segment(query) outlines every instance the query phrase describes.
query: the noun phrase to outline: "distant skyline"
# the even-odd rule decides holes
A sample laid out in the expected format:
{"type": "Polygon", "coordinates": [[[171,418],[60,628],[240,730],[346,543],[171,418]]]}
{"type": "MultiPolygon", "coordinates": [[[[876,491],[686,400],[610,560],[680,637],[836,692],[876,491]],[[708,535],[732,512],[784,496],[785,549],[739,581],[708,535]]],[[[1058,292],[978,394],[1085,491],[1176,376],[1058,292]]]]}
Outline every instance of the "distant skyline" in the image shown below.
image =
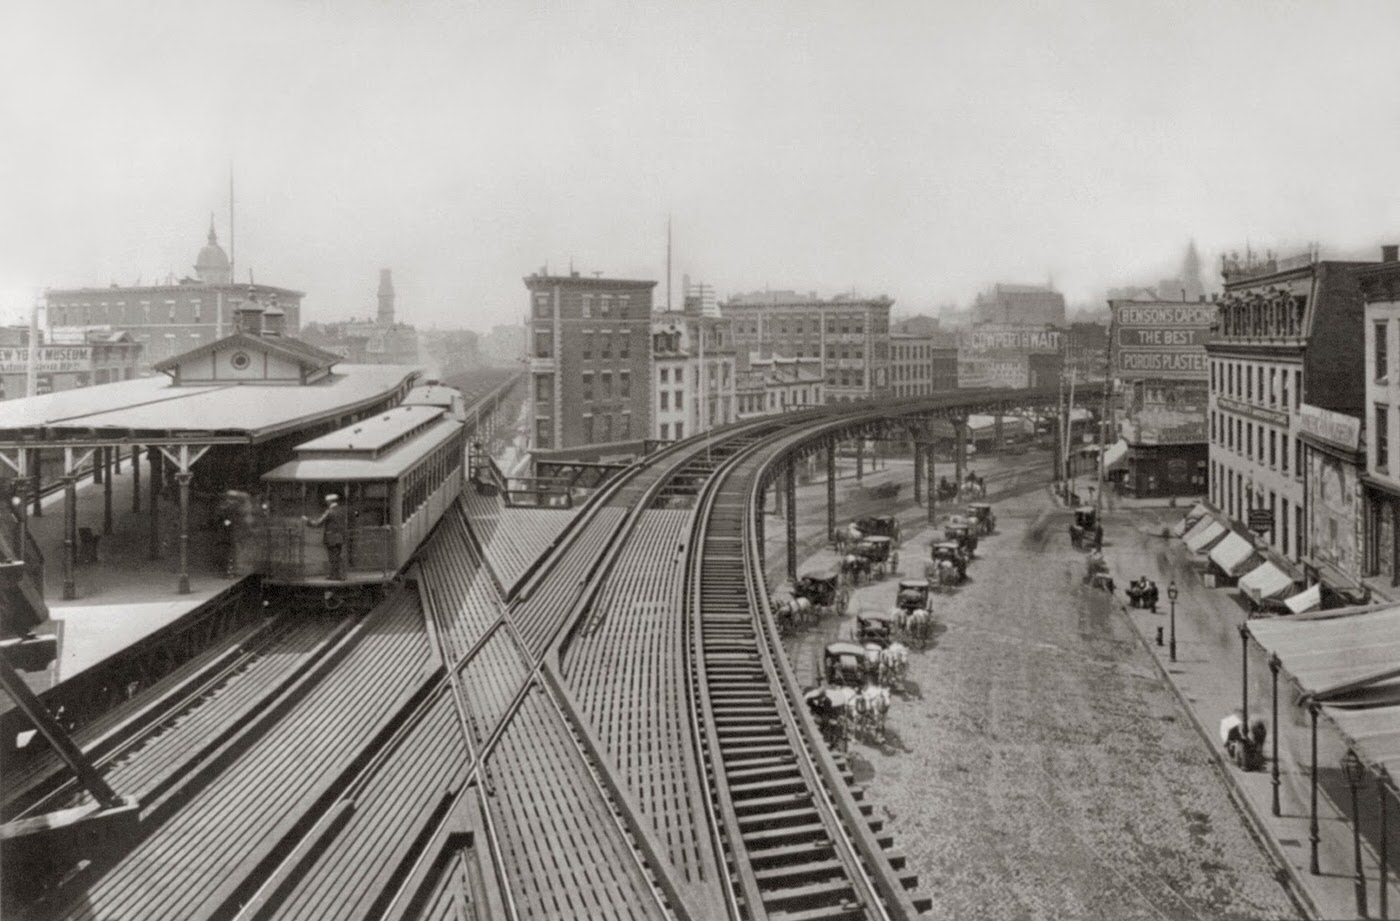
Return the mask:
{"type": "Polygon", "coordinates": [[[1072,307],[1095,304],[1109,287],[1152,284],[1176,271],[1188,241],[1196,240],[1208,289],[1219,287],[1219,252],[1274,249],[1286,254],[1318,242],[1325,258],[1377,258],[1380,243],[1400,242],[1400,100],[1395,96],[1400,5],[1392,2],[875,2],[475,4],[365,0],[93,4],[17,0],[0,17],[0,322],[20,322],[41,290],[190,275],[213,211],[221,243],[228,248],[229,170],[237,172],[237,277],[303,290],[306,323],[373,316],[379,268],[393,269],[401,320],[421,326],[482,328],[520,321],[527,300],[521,277],[541,268],[656,280],[664,302],[667,215],[674,221],[674,299],[684,272],[726,295],[770,288],[889,295],[906,315],[967,303],[995,282],[1054,283],[1072,307]]]}

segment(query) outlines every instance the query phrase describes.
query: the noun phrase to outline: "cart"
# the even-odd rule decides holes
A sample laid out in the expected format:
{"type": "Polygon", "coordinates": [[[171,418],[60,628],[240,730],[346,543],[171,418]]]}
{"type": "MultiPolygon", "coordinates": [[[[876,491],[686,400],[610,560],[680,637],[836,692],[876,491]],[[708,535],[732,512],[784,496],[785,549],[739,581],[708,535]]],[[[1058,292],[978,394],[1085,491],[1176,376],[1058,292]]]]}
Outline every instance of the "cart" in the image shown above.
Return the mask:
{"type": "Polygon", "coordinates": [[[889,537],[869,537],[858,543],[855,548],[855,554],[867,561],[871,573],[878,571],[881,578],[895,571],[898,565],[899,556],[898,551],[889,537]]]}

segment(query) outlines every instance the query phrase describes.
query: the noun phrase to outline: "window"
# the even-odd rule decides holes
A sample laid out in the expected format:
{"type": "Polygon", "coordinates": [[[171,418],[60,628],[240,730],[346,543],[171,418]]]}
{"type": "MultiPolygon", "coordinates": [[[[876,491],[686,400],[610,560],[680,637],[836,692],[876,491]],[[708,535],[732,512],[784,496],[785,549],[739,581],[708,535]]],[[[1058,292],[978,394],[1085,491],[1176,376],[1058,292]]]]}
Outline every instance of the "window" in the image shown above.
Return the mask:
{"type": "Polygon", "coordinates": [[[593,388],[593,373],[587,372],[582,375],[583,391],[583,400],[588,403],[594,399],[593,388]]]}
{"type": "Polygon", "coordinates": [[[669,383],[669,369],[663,367],[659,372],[659,382],[663,384],[669,383]]]}
{"type": "Polygon", "coordinates": [[[631,395],[631,373],[628,371],[622,371],[619,375],[619,397],[626,399],[630,399],[631,395]]]}
{"type": "Polygon", "coordinates": [[[585,294],[581,296],[581,316],[586,319],[592,317],[593,301],[593,296],[589,294],[585,294]]]}
{"type": "Polygon", "coordinates": [[[606,360],[612,358],[612,338],[611,334],[602,335],[600,358],[606,360]]]}
{"type": "Polygon", "coordinates": [[[1388,431],[1389,407],[1384,404],[1376,404],[1374,413],[1375,427],[1375,444],[1376,448],[1375,463],[1376,469],[1388,470],[1388,431]]]}
{"type": "Polygon", "coordinates": [[[659,410],[669,410],[669,402],[670,392],[662,390],[659,395],[659,410]]]}
{"type": "Polygon", "coordinates": [[[552,330],[537,328],[535,332],[536,347],[535,352],[537,358],[547,359],[553,357],[553,335],[552,330]]]}
{"type": "Polygon", "coordinates": [[[630,296],[624,295],[617,295],[616,300],[615,315],[621,317],[626,317],[630,300],[630,296]]]}
{"type": "Polygon", "coordinates": [[[677,409],[680,409],[683,405],[683,391],[678,389],[674,393],[674,404],[677,409]]]}
{"type": "Polygon", "coordinates": [[[621,416],[621,420],[619,436],[621,440],[629,440],[632,436],[631,413],[624,411],[621,416]]]}
{"type": "Polygon", "coordinates": [[[601,373],[601,382],[602,398],[606,400],[613,398],[613,377],[611,372],[606,371],[601,373]]]}
{"type": "Polygon", "coordinates": [[[676,436],[676,440],[684,440],[684,422],[675,422],[676,436]]]}
{"type": "Polygon", "coordinates": [[[1388,321],[1379,321],[1374,324],[1374,380],[1383,381],[1388,377],[1388,321]]]}
{"type": "Polygon", "coordinates": [[[624,333],[619,342],[619,352],[618,357],[621,359],[628,359],[630,356],[630,333],[624,333]]]}
{"type": "Polygon", "coordinates": [[[613,439],[612,415],[603,415],[601,418],[601,436],[600,440],[603,442],[611,442],[613,439]]]}
{"type": "Polygon", "coordinates": [[[1269,435],[1269,454],[1268,461],[1271,468],[1277,466],[1277,434],[1274,430],[1270,430],[1269,435]]]}
{"type": "Polygon", "coordinates": [[[611,295],[605,294],[599,295],[599,316],[606,317],[610,316],[611,310],[611,295]]]}
{"type": "Polygon", "coordinates": [[[535,398],[537,402],[553,402],[553,374],[540,374],[536,376],[536,388],[535,398]]]}
{"type": "Polygon", "coordinates": [[[549,293],[536,293],[534,299],[534,317],[541,319],[552,318],[553,312],[551,299],[549,293]]]}
{"type": "Polygon", "coordinates": [[[553,447],[552,431],[553,433],[552,420],[545,418],[537,418],[536,422],[535,443],[536,448],[547,449],[553,447]]]}
{"type": "Polygon", "coordinates": [[[201,315],[201,301],[197,299],[192,300],[193,316],[193,322],[198,323],[202,322],[201,315]]]}
{"type": "Polygon", "coordinates": [[[592,358],[594,347],[594,334],[590,332],[585,334],[582,351],[582,359],[587,360],[592,358]]]}
{"type": "Polygon", "coordinates": [[[1293,408],[1296,410],[1300,408],[1302,391],[1301,370],[1294,371],[1294,401],[1293,408]]]}
{"type": "Polygon", "coordinates": [[[660,440],[669,440],[669,433],[670,423],[661,423],[659,427],[659,436],[660,440]]]}

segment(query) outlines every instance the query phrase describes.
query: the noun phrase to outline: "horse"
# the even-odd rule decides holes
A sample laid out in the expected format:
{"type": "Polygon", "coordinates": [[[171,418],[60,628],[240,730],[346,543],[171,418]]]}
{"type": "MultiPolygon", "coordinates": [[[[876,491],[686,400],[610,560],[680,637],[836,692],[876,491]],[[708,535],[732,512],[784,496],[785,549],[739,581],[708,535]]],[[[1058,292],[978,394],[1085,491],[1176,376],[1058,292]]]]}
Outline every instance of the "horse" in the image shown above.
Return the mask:
{"type": "Polygon", "coordinates": [[[890,702],[890,694],[889,689],[872,684],[866,686],[852,701],[854,720],[859,730],[865,737],[873,739],[878,745],[885,742],[886,720],[890,702]]]}
{"type": "Polygon", "coordinates": [[[797,597],[789,603],[794,619],[805,623],[807,621],[816,617],[815,608],[810,600],[805,597],[797,597]]]}
{"type": "Polygon", "coordinates": [[[770,608],[781,631],[785,632],[794,625],[796,613],[794,603],[792,599],[774,595],[770,600],[770,608]]]}
{"type": "Polygon", "coordinates": [[[838,554],[845,554],[849,548],[854,546],[865,537],[862,531],[853,523],[845,527],[836,529],[833,535],[833,543],[838,554]]]}
{"type": "Polygon", "coordinates": [[[928,610],[920,608],[909,614],[906,623],[906,629],[910,641],[921,649],[925,648],[932,636],[932,616],[928,610]]]}
{"type": "Polygon", "coordinates": [[[908,648],[901,643],[895,641],[882,651],[880,665],[880,684],[887,687],[893,688],[897,686],[902,688],[908,662],[908,648]]]}

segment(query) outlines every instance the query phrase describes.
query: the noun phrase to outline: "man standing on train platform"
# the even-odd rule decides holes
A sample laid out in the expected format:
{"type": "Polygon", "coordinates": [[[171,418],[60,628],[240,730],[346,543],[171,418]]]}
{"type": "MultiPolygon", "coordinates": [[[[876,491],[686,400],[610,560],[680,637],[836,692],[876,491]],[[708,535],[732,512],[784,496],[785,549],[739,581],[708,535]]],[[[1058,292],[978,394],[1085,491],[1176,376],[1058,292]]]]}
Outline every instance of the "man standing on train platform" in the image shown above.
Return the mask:
{"type": "Polygon", "coordinates": [[[330,563],[330,579],[339,581],[344,579],[342,552],[347,530],[346,510],[339,504],[339,495],[331,493],[325,497],[327,507],[324,513],[313,521],[302,516],[308,527],[323,527],[323,543],[327,551],[330,563]]]}

